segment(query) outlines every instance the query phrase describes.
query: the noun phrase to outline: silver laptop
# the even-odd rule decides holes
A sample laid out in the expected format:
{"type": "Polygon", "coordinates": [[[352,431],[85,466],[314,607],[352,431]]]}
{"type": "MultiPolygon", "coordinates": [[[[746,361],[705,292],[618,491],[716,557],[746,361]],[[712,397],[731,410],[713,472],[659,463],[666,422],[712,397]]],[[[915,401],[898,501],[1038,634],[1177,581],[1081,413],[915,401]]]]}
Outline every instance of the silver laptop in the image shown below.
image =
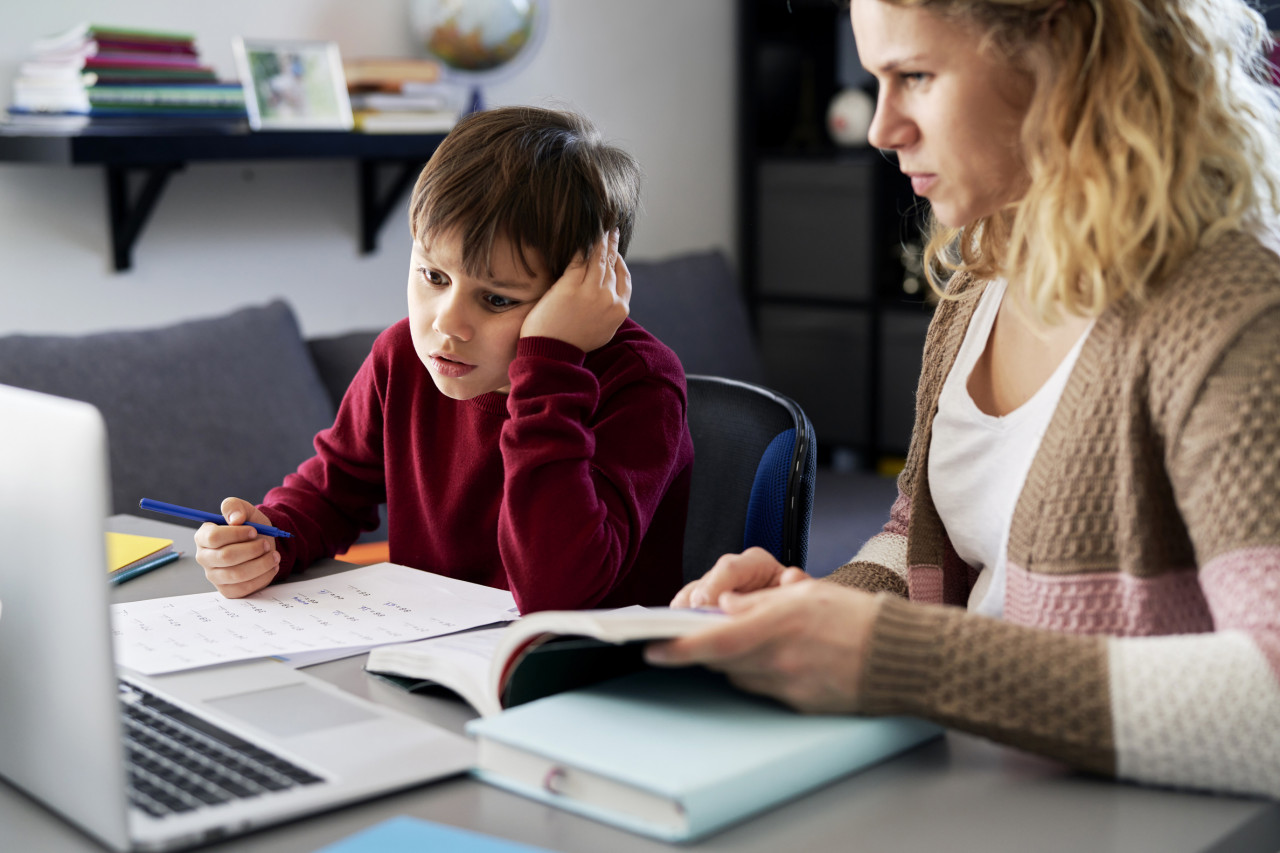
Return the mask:
{"type": "Polygon", "coordinates": [[[460,772],[473,765],[473,746],[469,740],[412,717],[358,698],[314,677],[269,659],[149,678],[117,667],[113,660],[103,531],[110,502],[105,425],[92,405],[0,385],[0,742],[0,776],[116,850],[167,850],[193,845],[460,772]]]}

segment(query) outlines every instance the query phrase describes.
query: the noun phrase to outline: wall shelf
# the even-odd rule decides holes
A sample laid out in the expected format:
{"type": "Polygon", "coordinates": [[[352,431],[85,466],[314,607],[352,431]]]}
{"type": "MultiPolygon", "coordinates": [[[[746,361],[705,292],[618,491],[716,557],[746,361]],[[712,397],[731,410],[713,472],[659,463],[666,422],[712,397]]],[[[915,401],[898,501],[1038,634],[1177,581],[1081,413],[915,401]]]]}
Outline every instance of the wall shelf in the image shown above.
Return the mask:
{"type": "Polygon", "coordinates": [[[119,272],[132,267],[132,250],[172,175],[193,162],[346,159],[358,161],[358,201],[360,213],[360,252],[367,254],[376,250],[378,233],[401,196],[411,186],[421,168],[444,138],[442,134],[365,134],[341,131],[252,133],[246,130],[230,132],[188,131],[175,129],[171,132],[151,131],[46,135],[0,132],[0,162],[17,162],[101,166],[106,174],[108,210],[114,269],[119,272]]]}

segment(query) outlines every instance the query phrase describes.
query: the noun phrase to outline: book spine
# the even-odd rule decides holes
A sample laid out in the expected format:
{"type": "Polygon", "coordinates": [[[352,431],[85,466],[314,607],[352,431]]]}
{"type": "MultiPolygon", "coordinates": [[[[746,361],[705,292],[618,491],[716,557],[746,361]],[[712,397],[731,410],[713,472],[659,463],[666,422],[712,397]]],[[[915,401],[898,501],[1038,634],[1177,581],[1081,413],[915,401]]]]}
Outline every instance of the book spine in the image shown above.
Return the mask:
{"type": "Polygon", "coordinates": [[[99,106],[128,104],[141,105],[188,105],[242,107],[244,103],[243,90],[237,86],[190,86],[149,87],[139,86],[105,87],[98,85],[86,90],[90,105],[99,106]]]}
{"type": "Polygon", "coordinates": [[[147,59],[104,56],[100,55],[83,59],[83,68],[88,71],[103,69],[141,69],[164,70],[182,69],[187,70],[212,73],[213,69],[207,66],[202,66],[197,62],[181,61],[175,62],[162,59],[147,59]]]}
{"type": "Polygon", "coordinates": [[[200,65],[199,57],[191,54],[129,51],[102,51],[84,58],[87,67],[175,67],[207,70],[207,67],[200,65]]]}
{"type": "Polygon", "coordinates": [[[655,838],[668,843],[694,841],[695,835],[678,829],[649,822],[619,811],[604,809],[581,801],[550,793],[544,789],[523,784],[481,768],[473,768],[471,772],[474,777],[489,784],[549,805],[639,834],[655,838]]]}

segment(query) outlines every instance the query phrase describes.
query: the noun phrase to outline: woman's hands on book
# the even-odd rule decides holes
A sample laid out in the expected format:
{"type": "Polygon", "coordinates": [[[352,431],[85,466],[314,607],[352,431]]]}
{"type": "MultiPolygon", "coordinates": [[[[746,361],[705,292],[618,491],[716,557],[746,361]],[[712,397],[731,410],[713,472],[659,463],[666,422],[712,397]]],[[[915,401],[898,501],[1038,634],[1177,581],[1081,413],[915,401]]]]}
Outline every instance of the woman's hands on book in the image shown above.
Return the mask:
{"type": "Polygon", "coordinates": [[[753,547],[739,554],[727,554],[721,557],[708,572],[700,578],[685,585],[677,594],[671,603],[672,607],[717,607],[722,594],[729,592],[747,592],[808,579],[808,575],[799,568],[782,566],[769,552],[759,547],[753,547]]]}
{"type": "Polygon", "coordinates": [[[221,526],[206,521],[195,533],[196,560],[204,568],[206,577],[225,598],[238,598],[246,596],[267,586],[276,575],[280,559],[273,537],[260,534],[244,522],[254,522],[270,526],[271,522],[253,503],[229,496],[221,502],[220,511],[229,523],[221,526]]]}
{"type": "Polygon", "coordinates": [[[698,664],[726,673],[732,682],[744,689],[771,696],[801,711],[833,713],[858,711],[858,689],[879,601],[869,593],[812,579],[799,569],[783,567],[761,549],[752,549],[742,554],[723,557],[705,577],[686,586],[673,601],[673,606],[716,606],[734,618],[703,632],[647,646],[646,659],[654,665],[679,666],[698,664]]]}

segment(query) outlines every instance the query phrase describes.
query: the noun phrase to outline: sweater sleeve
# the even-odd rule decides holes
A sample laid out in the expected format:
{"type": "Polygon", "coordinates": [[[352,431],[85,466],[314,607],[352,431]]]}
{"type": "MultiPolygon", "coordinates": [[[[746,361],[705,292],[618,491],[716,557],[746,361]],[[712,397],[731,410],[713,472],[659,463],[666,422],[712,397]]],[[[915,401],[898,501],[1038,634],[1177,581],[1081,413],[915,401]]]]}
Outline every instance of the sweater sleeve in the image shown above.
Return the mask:
{"type": "Polygon", "coordinates": [[[379,523],[378,506],[386,501],[385,469],[383,464],[381,392],[378,387],[375,361],[379,351],[378,344],[362,365],[343,399],[333,425],[317,434],[314,443],[316,454],[302,463],[295,472],[287,475],[282,485],[269,491],[259,508],[278,526],[291,532],[293,537],[276,542],[282,561],[275,582],[287,579],[293,570],[300,570],[316,560],[342,553],[354,543],[362,531],[377,529],[379,523]]]}
{"type": "Polygon", "coordinates": [[[1195,547],[1197,580],[1213,619],[1213,632],[1165,636],[1115,637],[1071,635],[1004,623],[956,609],[885,600],[875,626],[861,687],[861,711],[916,714],[1087,769],[1147,783],[1280,797],[1280,512],[1275,493],[1280,444],[1280,314],[1274,309],[1253,322],[1213,366],[1169,441],[1165,460],[1178,504],[1195,547]]]}
{"type": "Polygon", "coordinates": [[[825,578],[834,582],[871,592],[888,592],[903,598],[907,597],[907,533],[910,510],[909,500],[901,490],[890,511],[890,518],[880,533],[868,540],[850,562],[839,567],[825,578]]]}
{"type": "Polygon", "coordinates": [[[592,607],[601,601],[630,570],[653,517],[679,470],[680,450],[687,430],[684,389],[670,377],[654,371],[636,354],[623,354],[602,378],[584,366],[584,353],[576,347],[550,338],[523,338],[510,369],[511,389],[508,401],[509,418],[499,438],[506,476],[498,524],[499,547],[511,590],[521,612],[568,607],[592,607]]]}

